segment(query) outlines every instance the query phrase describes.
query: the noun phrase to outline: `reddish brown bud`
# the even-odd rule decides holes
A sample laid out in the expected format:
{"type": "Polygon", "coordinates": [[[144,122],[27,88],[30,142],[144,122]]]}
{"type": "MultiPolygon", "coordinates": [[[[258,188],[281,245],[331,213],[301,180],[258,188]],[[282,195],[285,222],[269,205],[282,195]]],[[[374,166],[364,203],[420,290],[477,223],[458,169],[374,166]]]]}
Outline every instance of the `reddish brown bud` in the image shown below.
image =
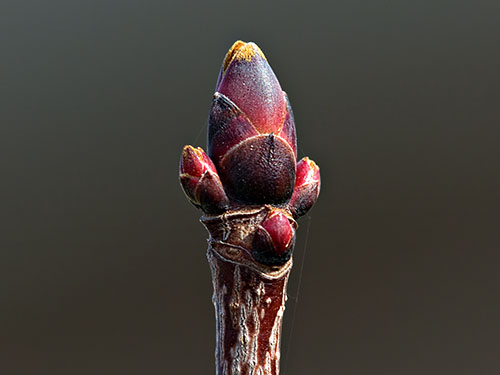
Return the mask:
{"type": "Polygon", "coordinates": [[[295,218],[304,215],[315,203],[319,194],[320,188],[320,177],[319,168],[316,163],[307,157],[304,157],[297,164],[295,188],[291,199],[289,203],[289,208],[295,218]]]}
{"type": "Polygon", "coordinates": [[[225,57],[220,78],[216,86],[216,91],[231,99],[246,115],[258,131],[264,133],[278,132],[282,125],[285,115],[286,105],[282,89],[266,58],[258,46],[252,42],[248,43],[237,41],[233,45],[225,57]]]}
{"type": "Polygon", "coordinates": [[[180,181],[186,195],[195,206],[202,209],[205,213],[212,214],[220,213],[226,209],[228,205],[228,200],[223,188],[215,167],[213,163],[200,147],[196,149],[191,146],[185,146],[182,153],[180,165],[180,181]]]}
{"type": "Polygon", "coordinates": [[[268,265],[281,265],[290,259],[295,241],[295,229],[291,222],[296,223],[280,210],[274,208],[264,220],[256,231],[253,242],[253,257],[259,262],[268,265]]]}
{"type": "Polygon", "coordinates": [[[219,76],[209,118],[208,143],[208,153],[216,165],[225,188],[229,196],[237,202],[248,204],[279,204],[286,203],[292,195],[295,178],[296,148],[295,126],[292,111],[286,95],[282,90],[276,77],[262,52],[255,44],[238,41],[232,47],[226,56],[219,76]]]}

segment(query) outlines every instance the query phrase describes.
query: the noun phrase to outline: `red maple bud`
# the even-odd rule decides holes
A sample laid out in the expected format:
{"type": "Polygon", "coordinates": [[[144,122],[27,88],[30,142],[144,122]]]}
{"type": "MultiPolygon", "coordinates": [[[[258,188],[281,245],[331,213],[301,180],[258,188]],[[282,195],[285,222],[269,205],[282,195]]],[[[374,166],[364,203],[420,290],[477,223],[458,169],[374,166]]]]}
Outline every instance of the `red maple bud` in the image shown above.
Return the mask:
{"type": "Polygon", "coordinates": [[[214,164],[201,148],[195,148],[191,146],[185,146],[182,153],[180,164],[180,181],[186,195],[195,206],[202,209],[206,214],[216,214],[220,213],[226,209],[229,203],[218,175],[214,164]]]}
{"type": "Polygon", "coordinates": [[[304,215],[313,206],[316,201],[320,191],[320,177],[319,168],[316,163],[307,157],[305,157],[297,163],[295,188],[291,199],[289,203],[289,208],[295,218],[304,215]]]}
{"type": "Polygon", "coordinates": [[[255,44],[237,41],[227,53],[220,72],[209,118],[208,141],[208,153],[214,162],[229,197],[238,202],[246,204],[285,204],[291,197],[295,180],[296,154],[296,139],[293,115],[288,99],[261,50],[255,44]]]}
{"type": "Polygon", "coordinates": [[[295,229],[291,222],[295,223],[292,219],[287,216],[284,212],[278,209],[273,209],[263,221],[258,228],[255,234],[253,242],[253,255],[255,259],[261,263],[269,265],[281,265],[290,259],[295,242],[295,229]]]}

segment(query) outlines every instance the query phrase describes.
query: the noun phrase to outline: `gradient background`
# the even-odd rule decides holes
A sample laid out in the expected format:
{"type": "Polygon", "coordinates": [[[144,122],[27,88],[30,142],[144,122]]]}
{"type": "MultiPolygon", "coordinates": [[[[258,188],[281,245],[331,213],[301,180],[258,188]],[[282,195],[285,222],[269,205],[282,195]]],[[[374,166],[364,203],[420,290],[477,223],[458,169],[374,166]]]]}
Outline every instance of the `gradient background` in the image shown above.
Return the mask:
{"type": "Polygon", "coordinates": [[[209,269],[205,256],[207,233],[198,221],[200,214],[186,201],[177,181],[178,160],[184,143],[205,147],[206,121],[218,71],[226,51],[236,39],[256,41],[263,50],[291,100],[296,117],[300,157],[308,155],[321,166],[322,190],[317,206],[301,221],[284,326],[282,375],[329,374],[496,374],[500,373],[500,173],[500,3],[496,1],[399,1],[266,2],[76,1],[2,1],[0,6],[0,164],[1,168],[0,305],[0,373],[5,375],[214,374],[214,320],[209,269]]]}

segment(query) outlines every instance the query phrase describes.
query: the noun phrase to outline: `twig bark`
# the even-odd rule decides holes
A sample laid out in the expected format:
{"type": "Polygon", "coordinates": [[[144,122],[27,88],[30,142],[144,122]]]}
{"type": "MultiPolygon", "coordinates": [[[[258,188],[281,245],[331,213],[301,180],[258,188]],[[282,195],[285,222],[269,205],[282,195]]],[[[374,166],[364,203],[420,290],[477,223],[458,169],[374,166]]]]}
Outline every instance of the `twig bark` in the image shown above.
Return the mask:
{"type": "Polygon", "coordinates": [[[209,244],[207,255],[211,270],[214,289],[213,299],[216,315],[216,363],[217,375],[278,375],[279,369],[282,319],[285,308],[287,283],[292,265],[292,259],[280,266],[269,267],[255,262],[248,248],[252,244],[256,226],[269,212],[270,208],[264,207],[259,209],[230,212],[217,217],[201,218],[210,234],[209,244]]]}

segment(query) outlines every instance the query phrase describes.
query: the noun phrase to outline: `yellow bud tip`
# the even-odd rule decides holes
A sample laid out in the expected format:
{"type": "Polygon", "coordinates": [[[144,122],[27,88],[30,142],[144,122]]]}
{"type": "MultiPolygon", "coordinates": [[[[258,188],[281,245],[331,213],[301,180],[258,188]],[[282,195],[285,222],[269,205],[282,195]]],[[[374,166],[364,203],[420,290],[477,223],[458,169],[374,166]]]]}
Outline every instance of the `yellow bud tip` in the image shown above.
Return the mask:
{"type": "Polygon", "coordinates": [[[312,160],[308,157],[304,157],[303,159],[307,164],[309,166],[310,170],[319,170],[319,168],[317,164],[312,160]]]}
{"type": "Polygon", "coordinates": [[[307,157],[307,162],[312,170],[318,170],[319,168],[317,164],[312,160],[308,158],[307,157]]]}
{"type": "Polygon", "coordinates": [[[183,150],[182,156],[185,158],[187,157],[189,152],[191,152],[195,153],[196,156],[201,159],[203,158],[203,149],[199,147],[197,148],[194,147],[190,145],[186,145],[183,150]]]}
{"type": "Polygon", "coordinates": [[[241,60],[250,61],[257,53],[263,58],[267,60],[263,53],[260,49],[255,43],[251,42],[246,43],[238,39],[232,46],[226,55],[224,61],[223,70],[224,72],[233,60],[239,61],[241,60]]]}

